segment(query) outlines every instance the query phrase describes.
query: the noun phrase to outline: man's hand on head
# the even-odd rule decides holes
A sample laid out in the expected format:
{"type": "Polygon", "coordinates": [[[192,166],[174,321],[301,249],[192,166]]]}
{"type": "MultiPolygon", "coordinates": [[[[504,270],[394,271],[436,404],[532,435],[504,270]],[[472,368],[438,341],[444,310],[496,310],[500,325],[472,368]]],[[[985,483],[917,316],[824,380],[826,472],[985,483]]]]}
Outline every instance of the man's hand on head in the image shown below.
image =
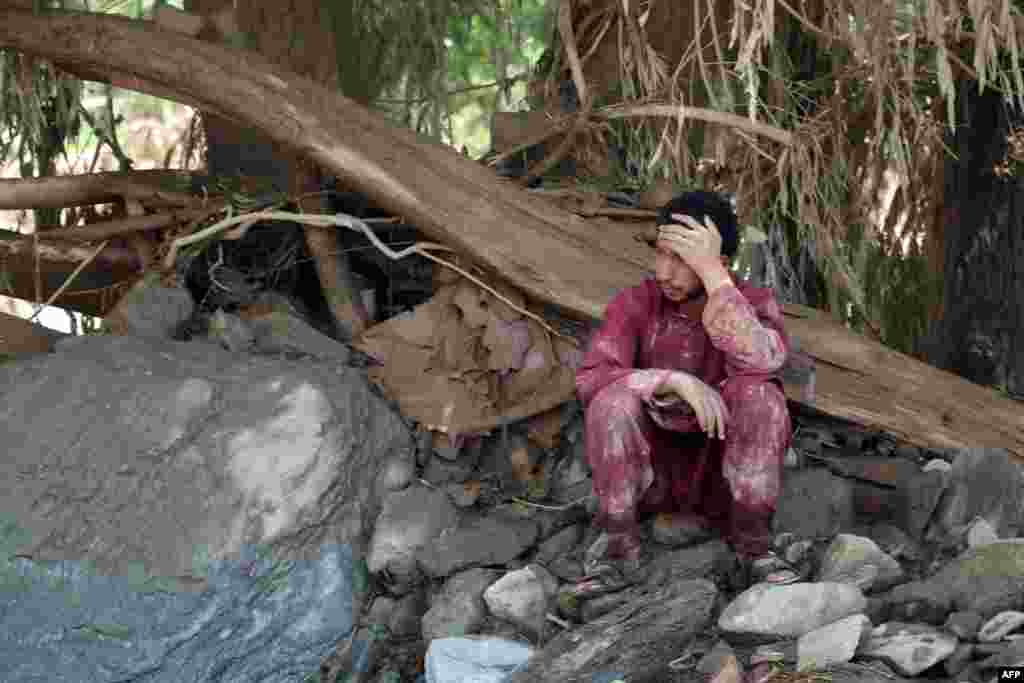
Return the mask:
{"type": "Polygon", "coordinates": [[[708,294],[731,281],[727,271],[722,261],[722,237],[715,223],[709,216],[705,218],[703,224],[689,215],[675,213],[670,216],[676,223],[658,226],[658,240],[662,241],[700,277],[708,294]]]}

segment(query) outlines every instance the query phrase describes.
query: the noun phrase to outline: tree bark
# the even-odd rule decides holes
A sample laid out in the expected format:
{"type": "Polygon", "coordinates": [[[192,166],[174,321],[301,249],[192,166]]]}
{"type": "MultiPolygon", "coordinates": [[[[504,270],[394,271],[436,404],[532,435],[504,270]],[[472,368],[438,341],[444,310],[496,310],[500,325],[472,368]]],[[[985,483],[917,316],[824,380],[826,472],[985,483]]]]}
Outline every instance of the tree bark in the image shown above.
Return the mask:
{"type": "MultiPolygon", "coordinates": [[[[494,174],[455,151],[394,126],[359,105],[304,78],[282,71],[255,55],[169,33],[141,23],[112,17],[71,14],[34,15],[30,12],[0,11],[0,44],[50,59],[71,70],[130,76],[140,89],[156,88],[202,102],[204,106],[259,128],[278,142],[312,158],[385,209],[401,215],[429,235],[469,254],[475,261],[535,299],[553,304],[574,317],[598,319],[612,296],[623,287],[633,285],[649,272],[651,252],[633,238],[637,229],[607,220],[583,220],[497,178],[494,174]]],[[[1024,456],[1024,416],[1017,403],[988,390],[914,360],[846,330],[818,312],[798,306],[786,306],[787,324],[792,335],[815,362],[817,376],[814,397],[804,394],[805,387],[789,384],[788,394],[828,413],[881,429],[923,446],[996,446],[1024,456]]]]}
{"type": "Polygon", "coordinates": [[[980,384],[1000,386],[1016,394],[1024,394],[1024,273],[1019,265],[1024,262],[1024,174],[1018,161],[1015,176],[1001,177],[995,168],[1006,159],[1008,134],[1022,117],[1013,115],[1001,95],[991,90],[981,95],[973,85],[961,87],[957,97],[959,124],[950,142],[955,155],[947,157],[944,173],[944,207],[939,226],[944,237],[942,310],[939,320],[934,325],[926,357],[934,364],[980,384]]]}

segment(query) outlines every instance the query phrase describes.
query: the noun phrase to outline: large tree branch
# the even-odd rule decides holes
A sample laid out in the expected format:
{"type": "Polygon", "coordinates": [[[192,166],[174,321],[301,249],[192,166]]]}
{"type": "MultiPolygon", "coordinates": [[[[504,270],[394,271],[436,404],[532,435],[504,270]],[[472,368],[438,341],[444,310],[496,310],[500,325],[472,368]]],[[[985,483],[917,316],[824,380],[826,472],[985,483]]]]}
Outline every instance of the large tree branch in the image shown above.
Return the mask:
{"type": "Polygon", "coordinates": [[[0,10],[0,44],[51,60],[78,73],[117,73],[137,82],[139,89],[157,88],[178,100],[191,100],[204,110],[223,112],[245,124],[259,128],[279,142],[305,152],[381,206],[412,220],[424,232],[467,252],[535,297],[555,304],[573,314],[599,318],[610,295],[622,285],[624,276],[634,281],[644,273],[613,247],[586,254],[581,247],[590,241],[583,221],[523,191],[512,190],[493,174],[453,150],[391,124],[353,101],[276,67],[254,54],[200,41],[121,17],[61,12],[38,14],[16,10],[0,10]],[[547,265],[533,263],[541,253],[547,265]],[[605,275],[593,277],[594,268],[605,275]]]}

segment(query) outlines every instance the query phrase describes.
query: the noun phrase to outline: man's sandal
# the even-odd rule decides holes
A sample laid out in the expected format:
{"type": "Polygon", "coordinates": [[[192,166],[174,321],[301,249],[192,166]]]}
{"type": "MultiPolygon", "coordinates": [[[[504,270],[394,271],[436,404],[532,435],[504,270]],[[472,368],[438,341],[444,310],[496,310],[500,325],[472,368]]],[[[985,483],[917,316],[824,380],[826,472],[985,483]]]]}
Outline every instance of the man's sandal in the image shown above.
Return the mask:
{"type": "Polygon", "coordinates": [[[584,563],[585,576],[581,578],[569,592],[578,599],[588,599],[619,591],[637,583],[637,576],[640,569],[640,559],[626,560],[622,559],[599,558],[591,556],[584,563]]]}
{"type": "Polygon", "coordinates": [[[579,600],[587,600],[623,590],[634,583],[622,572],[613,565],[609,564],[600,568],[600,570],[583,577],[567,592],[579,600]]]}
{"type": "Polygon", "coordinates": [[[752,560],[750,566],[750,584],[765,583],[772,585],[788,585],[802,581],[805,578],[788,563],[772,551],[752,560]]]}

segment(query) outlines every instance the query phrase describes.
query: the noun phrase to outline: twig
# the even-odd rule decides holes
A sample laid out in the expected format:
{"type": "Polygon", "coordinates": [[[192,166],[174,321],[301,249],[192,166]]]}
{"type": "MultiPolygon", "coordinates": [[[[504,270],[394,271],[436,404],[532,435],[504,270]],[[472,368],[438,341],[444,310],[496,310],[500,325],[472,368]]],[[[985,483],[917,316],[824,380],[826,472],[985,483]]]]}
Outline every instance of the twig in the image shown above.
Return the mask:
{"type": "Polygon", "coordinates": [[[560,3],[558,15],[558,29],[570,64],[570,68],[577,93],[582,109],[586,109],[589,102],[589,94],[572,25],[572,3],[568,0],[564,0],[560,3]]]}
{"type": "Polygon", "coordinates": [[[223,204],[209,209],[189,209],[161,214],[137,216],[116,220],[99,222],[79,227],[60,228],[42,232],[41,237],[45,240],[71,240],[81,242],[91,242],[131,233],[165,228],[178,223],[183,223],[197,219],[205,219],[223,210],[223,204]]]}
{"type": "Polygon", "coordinates": [[[64,282],[46,303],[39,305],[28,322],[33,322],[47,306],[51,305],[73,282],[78,275],[108,246],[110,240],[104,240],[88,258],[81,262],[75,270],[66,278],[64,282]]]}
{"type": "Polygon", "coordinates": [[[543,132],[533,136],[522,143],[504,152],[497,155],[488,161],[488,166],[494,166],[501,162],[518,154],[555,136],[566,132],[566,128],[571,128],[571,124],[572,118],[568,116],[561,117],[552,119],[550,127],[543,132]]]}
{"type": "MultiPolygon", "coordinates": [[[[520,74],[491,82],[471,85],[447,91],[444,94],[449,97],[470,92],[497,87],[502,87],[513,84],[520,81],[526,80],[528,74],[520,74]]],[[[412,104],[426,102],[435,99],[434,96],[423,96],[425,97],[403,99],[387,98],[379,98],[375,101],[388,104],[412,104]]]]}
{"type": "MultiPolygon", "coordinates": [[[[553,329],[543,318],[517,305],[483,282],[458,266],[433,255],[424,250],[437,248],[442,245],[432,245],[428,243],[419,243],[412,247],[419,254],[429,259],[453,270],[462,275],[493,295],[507,305],[538,323],[548,332],[553,335],[568,341],[574,346],[579,346],[574,338],[562,334],[553,329]]],[[[440,247],[448,251],[452,251],[446,247],[440,247]]]]}
{"type": "Polygon", "coordinates": [[[34,272],[34,297],[36,304],[40,303],[42,296],[41,259],[39,245],[39,231],[37,228],[33,233],[34,272]]]}
{"type": "Polygon", "coordinates": [[[560,627],[565,630],[571,630],[572,626],[569,622],[560,618],[549,612],[545,616],[546,620],[556,624],[560,627]]]}
{"type": "Polygon", "coordinates": [[[422,242],[397,252],[386,246],[362,220],[345,214],[330,215],[324,214],[304,214],[281,211],[256,211],[226,218],[200,231],[177,239],[173,242],[164,262],[166,270],[172,268],[178,252],[181,248],[210,238],[237,225],[254,222],[276,220],[287,221],[322,227],[343,227],[363,233],[374,245],[379,250],[392,260],[397,260],[418,252],[423,247],[433,248],[450,251],[445,245],[422,242]]]}
{"type": "Polygon", "coordinates": [[[674,118],[681,115],[686,118],[691,118],[732,127],[772,139],[786,146],[791,146],[795,143],[793,133],[771,125],[750,120],[741,116],[700,107],[666,104],[647,104],[631,106],[614,105],[597,111],[597,116],[610,119],[652,116],[674,118]]]}
{"type": "Polygon", "coordinates": [[[592,496],[588,495],[582,497],[562,506],[552,506],[535,503],[519,497],[514,497],[510,500],[534,508],[550,511],[565,511],[589,500],[592,496]]]}
{"type": "Polygon", "coordinates": [[[813,23],[810,19],[787,3],[786,0],[777,0],[782,7],[810,31],[830,41],[844,42],[841,37],[830,33],[813,23]]]}
{"type": "Polygon", "coordinates": [[[528,184],[535,178],[542,176],[557,165],[571,150],[575,144],[577,137],[587,125],[593,108],[593,104],[585,78],[572,23],[572,8],[570,0],[565,0],[560,4],[558,18],[558,28],[569,62],[580,105],[572,126],[557,148],[524,174],[523,183],[528,184]]]}

